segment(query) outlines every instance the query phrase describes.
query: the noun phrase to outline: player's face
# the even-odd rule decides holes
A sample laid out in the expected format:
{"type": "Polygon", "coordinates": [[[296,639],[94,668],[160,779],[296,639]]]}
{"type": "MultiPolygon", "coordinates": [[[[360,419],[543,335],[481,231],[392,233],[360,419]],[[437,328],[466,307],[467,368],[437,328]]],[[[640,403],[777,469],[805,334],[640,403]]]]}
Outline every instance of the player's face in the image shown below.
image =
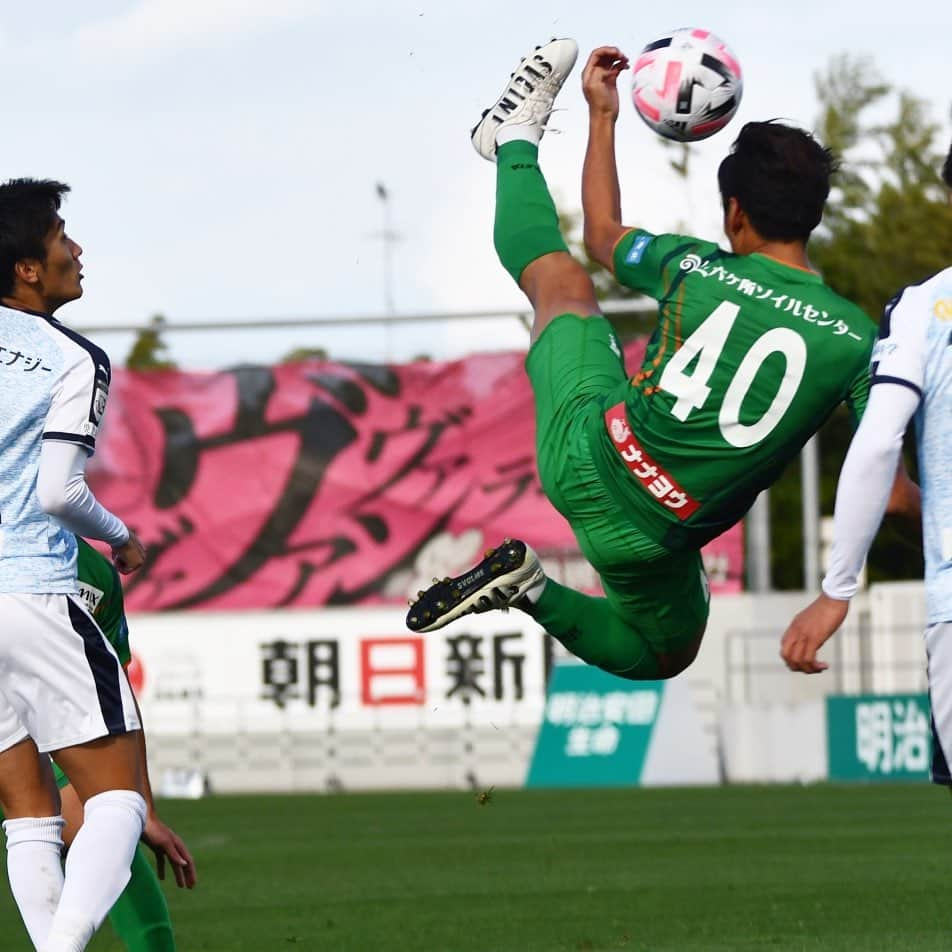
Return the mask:
{"type": "Polygon", "coordinates": [[[50,313],[63,304],[79,298],[82,294],[82,266],[79,260],[83,249],[66,234],[64,221],[57,216],[55,223],[45,240],[46,258],[38,270],[42,291],[50,313]]]}

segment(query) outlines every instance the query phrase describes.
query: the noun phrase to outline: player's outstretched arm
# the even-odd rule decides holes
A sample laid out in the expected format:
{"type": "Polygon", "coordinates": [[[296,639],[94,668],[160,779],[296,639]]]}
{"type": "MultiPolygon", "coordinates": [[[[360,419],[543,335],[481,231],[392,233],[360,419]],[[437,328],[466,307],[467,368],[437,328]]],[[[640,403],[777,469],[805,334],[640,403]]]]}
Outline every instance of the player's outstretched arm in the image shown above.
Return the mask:
{"type": "Polygon", "coordinates": [[[835,508],[831,566],[822,584],[823,594],[794,618],[781,640],[781,657],[791,670],[810,674],[824,671],[828,666],[816,658],[817,651],[845,621],[850,600],[857,590],[859,574],[884,514],[895,482],[905,429],[919,402],[918,394],[903,386],[886,383],[873,386],[866,411],[853,439],[839,477],[835,508]]]}
{"type": "Polygon", "coordinates": [[[614,247],[626,230],[621,222],[621,201],[615,153],[615,126],[619,112],[618,77],[629,65],[628,59],[616,46],[597,47],[591,54],[584,69],[582,79],[583,91],[589,107],[589,134],[582,179],[582,196],[585,246],[589,256],[612,271],[614,247]]]}
{"type": "Polygon", "coordinates": [[[922,512],[921,505],[921,493],[919,485],[911,479],[901,458],[886,507],[886,515],[900,516],[912,522],[921,523],[922,512]]]}
{"type": "Polygon", "coordinates": [[[119,571],[126,575],[140,568],[145,562],[145,549],[134,533],[130,531],[120,519],[100,504],[86,483],[85,470],[88,457],[85,447],[72,443],[47,439],[42,446],[37,481],[37,494],[41,507],[75,535],[107,542],[112,548],[113,559],[119,571]]]}
{"type": "Polygon", "coordinates": [[[145,548],[134,531],[130,530],[128,538],[125,543],[112,549],[112,558],[117,569],[123,574],[130,574],[136,571],[144,565],[146,557],[145,548]]]}
{"type": "Polygon", "coordinates": [[[802,611],[796,615],[783,636],[781,647],[781,655],[789,670],[810,674],[822,672],[829,667],[826,663],[817,659],[816,654],[822,646],[842,624],[848,612],[849,601],[833,599],[824,593],[802,611]]]}
{"type": "MultiPolygon", "coordinates": [[[[142,839],[155,852],[156,862],[156,870],[159,878],[164,880],[166,859],[170,862],[177,887],[193,889],[197,882],[197,874],[195,862],[183,840],[159,818],[155,805],[147,765],[147,752],[144,728],[138,732],[138,741],[142,782],[142,791],[147,807],[147,817],[142,839]]],[[[136,699],[136,708],[142,724],[142,716],[136,699]]]]}

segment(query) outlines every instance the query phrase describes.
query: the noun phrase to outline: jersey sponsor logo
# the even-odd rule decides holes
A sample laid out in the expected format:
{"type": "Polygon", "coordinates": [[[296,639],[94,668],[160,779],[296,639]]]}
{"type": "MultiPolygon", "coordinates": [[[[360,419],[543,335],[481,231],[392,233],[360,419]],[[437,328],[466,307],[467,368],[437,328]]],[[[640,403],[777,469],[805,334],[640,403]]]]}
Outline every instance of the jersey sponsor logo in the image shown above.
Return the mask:
{"type": "Polygon", "coordinates": [[[944,321],[952,321],[952,298],[941,298],[935,302],[933,310],[934,316],[938,319],[944,321]]]}
{"type": "Polygon", "coordinates": [[[95,614],[101,602],[104,595],[103,591],[85,582],[79,581],[79,594],[87,608],[90,614],[95,614]]]}
{"type": "Polygon", "coordinates": [[[660,504],[674,513],[679,520],[684,521],[700,507],[701,503],[684,491],[673,477],[644,451],[628,425],[624,401],[607,410],[604,417],[606,428],[624,464],[649,494],[660,504]]]}
{"type": "Polygon", "coordinates": [[[632,265],[636,265],[641,263],[645,251],[652,240],[653,236],[649,235],[639,235],[633,243],[625,259],[626,264],[632,265]]]}

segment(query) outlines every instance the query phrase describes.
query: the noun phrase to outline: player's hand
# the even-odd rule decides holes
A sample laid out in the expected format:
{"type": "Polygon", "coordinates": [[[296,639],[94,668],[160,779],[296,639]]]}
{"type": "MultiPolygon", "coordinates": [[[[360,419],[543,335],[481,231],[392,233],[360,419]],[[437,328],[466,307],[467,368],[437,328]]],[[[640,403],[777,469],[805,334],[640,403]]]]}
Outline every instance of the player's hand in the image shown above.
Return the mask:
{"type": "Polygon", "coordinates": [[[817,651],[843,623],[848,612],[849,601],[834,599],[822,593],[806,608],[796,615],[782,638],[780,654],[789,669],[809,674],[819,673],[827,669],[829,665],[816,658],[817,651]]]}
{"type": "Polygon", "coordinates": [[[112,549],[112,559],[117,569],[123,574],[130,574],[141,568],[145,561],[146,555],[144,547],[135,533],[130,530],[129,538],[122,546],[112,549]]]}
{"type": "Polygon", "coordinates": [[[197,877],[195,862],[181,838],[154,814],[150,814],[147,819],[142,838],[155,854],[156,860],[156,868],[159,879],[164,880],[166,860],[170,863],[177,886],[192,889],[196,885],[197,877]]]}
{"type": "Polygon", "coordinates": [[[619,112],[619,96],[617,88],[618,75],[629,67],[629,59],[615,46],[604,46],[596,49],[590,54],[582,74],[583,93],[589,105],[590,114],[605,116],[612,119],[617,119],[619,112]]]}

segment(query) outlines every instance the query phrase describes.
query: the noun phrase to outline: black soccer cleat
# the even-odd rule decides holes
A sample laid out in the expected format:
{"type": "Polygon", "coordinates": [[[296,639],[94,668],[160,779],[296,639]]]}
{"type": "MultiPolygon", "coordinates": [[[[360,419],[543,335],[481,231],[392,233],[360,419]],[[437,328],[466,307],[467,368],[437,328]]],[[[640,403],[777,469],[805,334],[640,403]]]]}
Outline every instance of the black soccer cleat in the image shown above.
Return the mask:
{"type": "Polygon", "coordinates": [[[414,632],[429,632],[440,628],[464,614],[484,612],[495,609],[505,610],[518,604],[530,588],[545,578],[539,559],[532,549],[522,541],[506,539],[499,547],[487,551],[482,561],[469,571],[460,576],[438,580],[412,601],[406,620],[407,627],[414,632]]]}

